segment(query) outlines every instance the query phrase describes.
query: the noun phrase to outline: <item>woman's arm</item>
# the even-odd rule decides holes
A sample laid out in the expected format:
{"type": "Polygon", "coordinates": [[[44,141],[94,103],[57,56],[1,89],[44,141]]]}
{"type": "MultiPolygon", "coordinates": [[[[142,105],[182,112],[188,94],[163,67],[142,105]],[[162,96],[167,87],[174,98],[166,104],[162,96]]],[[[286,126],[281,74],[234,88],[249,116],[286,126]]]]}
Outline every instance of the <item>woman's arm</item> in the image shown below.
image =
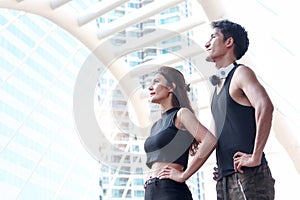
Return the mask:
{"type": "Polygon", "coordinates": [[[186,108],[181,108],[178,112],[175,124],[178,128],[188,130],[199,143],[198,149],[195,155],[185,171],[179,171],[171,167],[167,167],[163,169],[159,175],[159,178],[169,178],[179,182],[183,182],[192,176],[205,162],[214,150],[216,146],[217,140],[215,136],[204,126],[200,123],[196,117],[191,111],[186,108]]]}

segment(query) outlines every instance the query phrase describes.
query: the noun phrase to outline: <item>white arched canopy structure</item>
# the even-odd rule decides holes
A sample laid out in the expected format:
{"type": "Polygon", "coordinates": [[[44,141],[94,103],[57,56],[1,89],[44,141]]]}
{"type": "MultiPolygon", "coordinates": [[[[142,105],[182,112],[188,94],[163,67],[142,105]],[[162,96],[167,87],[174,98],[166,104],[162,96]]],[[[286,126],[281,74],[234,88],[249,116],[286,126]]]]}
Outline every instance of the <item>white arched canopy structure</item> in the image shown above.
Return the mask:
{"type": "MultiPolygon", "coordinates": [[[[96,4],[86,10],[77,11],[68,6],[69,0],[2,0],[0,3],[0,8],[14,9],[35,14],[46,18],[71,34],[84,44],[93,54],[103,66],[109,66],[108,68],[117,80],[122,80],[125,76],[127,84],[123,86],[129,97],[132,90],[132,85],[138,84],[138,75],[151,71],[156,66],[160,64],[176,62],[178,57],[167,56],[163,58],[158,58],[148,63],[143,64],[131,70],[122,57],[132,51],[165,39],[169,38],[175,34],[181,33],[190,29],[200,29],[208,24],[210,21],[231,16],[230,5],[228,2],[226,8],[221,0],[199,0],[194,2],[202,6],[207,18],[192,18],[181,21],[171,27],[164,27],[160,30],[158,29],[152,34],[142,37],[119,48],[116,48],[110,44],[108,38],[112,35],[124,29],[142,21],[158,13],[183,1],[184,0],[175,0],[169,1],[161,0],[157,0],[141,9],[133,12],[125,17],[114,21],[110,24],[100,30],[91,22],[95,19],[128,1],[121,0],[111,1],[107,0],[96,4]],[[230,11],[225,12],[225,8],[230,11]]],[[[273,130],[278,140],[284,147],[290,156],[299,174],[300,172],[300,138],[297,134],[299,131],[299,108],[293,109],[289,103],[280,97],[275,87],[271,87],[267,79],[261,78],[267,73],[258,69],[258,75],[266,85],[267,89],[270,89],[271,96],[275,104],[276,108],[274,119],[273,130]]],[[[181,54],[188,58],[192,58],[204,51],[197,45],[191,46],[188,50],[184,49],[181,54]]],[[[201,67],[200,71],[206,76],[212,73],[212,66],[203,60],[198,63],[201,67]]],[[[256,65],[256,58],[251,54],[243,58],[243,62],[256,65]]],[[[135,102],[136,110],[141,110],[139,102],[139,98],[132,95],[131,100],[135,102]]],[[[139,120],[142,128],[148,119],[141,117],[139,120]]],[[[300,100],[299,95],[292,98],[300,100]]],[[[289,77],[284,79],[289,82],[289,77]]],[[[289,85],[287,83],[287,90],[289,85]]]]}

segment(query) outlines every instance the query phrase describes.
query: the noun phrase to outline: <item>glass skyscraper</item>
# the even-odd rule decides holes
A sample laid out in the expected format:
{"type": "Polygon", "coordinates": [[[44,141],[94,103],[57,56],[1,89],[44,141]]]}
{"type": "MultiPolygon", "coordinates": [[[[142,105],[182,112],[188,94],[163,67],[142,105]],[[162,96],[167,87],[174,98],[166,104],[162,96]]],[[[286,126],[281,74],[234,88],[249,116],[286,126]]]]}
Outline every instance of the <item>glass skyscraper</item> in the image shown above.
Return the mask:
{"type": "Polygon", "coordinates": [[[39,16],[15,10],[0,9],[0,95],[0,198],[4,200],[23,199],[44,199],[98,199],[102,191],[99,184],[100,166],[87,152],[79,140],[74,124],[72,99],[73,86],[79,69],[89,53],[86,47],[58,26],[39,16]]]}
{"type": "MultiPolygon", "coordinates": [[[[108,136],[117,148],[112,156],[112,162],[119,163],[119,168],[115,169],[104,166],[102,168],[102,186],[104,190],[104,197],[111,200],[124,199],[144,199],[144,190],[143,186],[147,169],[142,167],[136,167],[136,165],[143,166],[145,161],[142,158],[144,138],[138,136],[134,134],[134,130],[135,126],[129,116],[128,109],[129,106],[126,98],[121,88],[115,86],[116,81],[113,76],[109,76],[109,72],[104,74],[100,69],[100,72],[98,81],[97,98],[102,111],[98,113],[100,122],[107,124],[105,119],[108,115],[103,116],[103,113],[113,113],[114,122],[116,127],[113,125],[106,130],[112,133],[108,136]],[[115,131],[109,131],[115,129],[115,131]]],[[[188,17],[192,15],[191,2],[187,1],[167,9],[156,15],[150,18],[113,35],[109,40],[116,48],[124,46],[133,39],[143,37],[150,34],[164,25],[170,25],[188,17]]],[[[191,45],[193,39],[191,30],[168,39],[137,50],[123,56],[124,61],[132,68],[138,67],[159,56],[172,53],[176,54],[180,50],[191,45]]],[[[131,1],[127,4],[121,6],[97,19],[97,24],[100,31],[107,24],[125,16],[135,10],[142,8],[155,1],[148,1],[131,1]]],[[[204,195],[203,178],[201,170],[187,182],[195,199],[204,199],[204,195]]],[[[196,73],[192,60],[187,60],[176,63],[174,66],[184,73],[190,80],[192,75],[196,73]]],[[[147,87],[152,75],[151,73],[145,73],[139,76],[140,87],[147,92],[147,87]]],[[[160,113],[158,106],[149,104],[150,113],[152,113],[154,121],[160,113]]],[[[190,95],[194,107],[200,103],[196,97],[197,92],[196,86],[190,95]]],[[[199,111],[197,106],[197,112],[199,111]]]]}

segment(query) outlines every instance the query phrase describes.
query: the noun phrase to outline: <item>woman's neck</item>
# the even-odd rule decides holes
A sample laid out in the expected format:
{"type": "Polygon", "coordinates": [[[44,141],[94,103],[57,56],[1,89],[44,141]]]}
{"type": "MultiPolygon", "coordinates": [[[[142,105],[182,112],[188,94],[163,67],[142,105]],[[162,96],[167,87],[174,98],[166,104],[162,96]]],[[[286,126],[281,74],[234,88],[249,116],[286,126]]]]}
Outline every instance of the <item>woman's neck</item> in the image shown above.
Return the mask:
{"type": "Polygon", "coordinates": [[[171,105],[161,105],[161,112],[164,113],[169,110],[173,108],[175,106],[171,105]]]}

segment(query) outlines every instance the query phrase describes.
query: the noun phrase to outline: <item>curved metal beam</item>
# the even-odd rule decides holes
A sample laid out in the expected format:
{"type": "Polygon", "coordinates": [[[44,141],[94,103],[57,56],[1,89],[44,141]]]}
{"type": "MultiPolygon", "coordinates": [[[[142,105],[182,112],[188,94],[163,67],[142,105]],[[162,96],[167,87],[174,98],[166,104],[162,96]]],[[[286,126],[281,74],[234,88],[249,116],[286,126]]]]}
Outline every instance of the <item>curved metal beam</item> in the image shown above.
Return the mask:
{"type": "Polygon", "coordinates": [[[72,0],[50,0],[50,4],[52,9],[55,9],[65,4],[70,1],[72,0]]]}
{"type": "Polygon", "coordinates": [[[223,18],[226,14],[223,4],[223,2],[219,0],[197,0],[202,7],[207,16],[210,22],[211,21],[217,20],[223,18]]]}

